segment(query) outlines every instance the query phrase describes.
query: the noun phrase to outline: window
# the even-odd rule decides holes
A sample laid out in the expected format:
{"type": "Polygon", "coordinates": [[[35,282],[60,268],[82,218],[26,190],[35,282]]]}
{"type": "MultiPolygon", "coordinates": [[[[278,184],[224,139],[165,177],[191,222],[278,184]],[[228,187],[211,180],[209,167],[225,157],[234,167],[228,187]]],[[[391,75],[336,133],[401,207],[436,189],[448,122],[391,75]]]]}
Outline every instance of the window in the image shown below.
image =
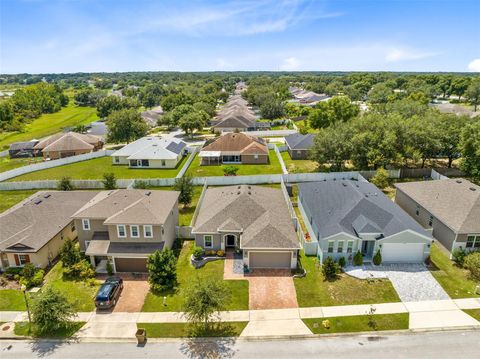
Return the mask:
{"type": "Polygon", "coordinates": [[[71,231],[74,232],[76,230],[75,223],[76,222],[72,221],[71,226],[71,231]]]}
{"type": "Polygon", "coordinates": [[[353,247],[354,241],[348,241],[347,244],[347,253],[352,253],[353,251],[353,247]]]}
{"type": "Polygon", "coordinates": [[[415,212],[417,216],[419,215],[420,207],[418,204],[416,207],[416,212],[415,212]]]}
{"type": "Polygon", "coordinates": [[[126,236],[126,230],[125,225],[117,225],[117,233],[119,238],[125,238],[126,236]]]}
{"type": "Polygon", "coordinates": [[[343,253],[344,241],[339,241],[337,247],[337,253],[343,253]]]}
{"type": "Polygon", "coordinates": [[[153,236],[153,234],[152,225],[144,225],[143,230],[144,228],[144,237],[147,238],[152,238],[153,236]]]}
{"type": "Polygon", "coordinates": [[[118,163],[120,162],[119,157],[115,156],[114,159],[115,163],[119,164],[118,163]]]}
{"type": "Polygon", "coordinates": [[[141,166],[144,167],[149,167],[149,160],[141,160],[141,166]]]}
{"type": "Polygon", "coordinates": [[[476,249],[474,250],[480,249],[480,235],[474,236],[475,235],[471,235],[467,237],[466,248],[471,250],[476,249]]]}
{"type": "Polygon", "coordinates": [[[328,244],[328,253],[333,253],[334,249],[334,241],[329,241],[328,244]]]}
{"type": "Polygon", "coordinates": [[[18,255],[16,254],[14,255],[15,259],[15,264],[18,266],[22,266],[28,263],[30,263],[30,260],[29,255],[20,254],[18,255]]]}
{"type": "Polygon", "coordinates": [[[255,160],[258,160],[258,154],[255,154],[254,157],[255,160]]]}
{"type": "Polygon", "coordinates": [[[131,225],[130,228],[130,233],[132,238],[138,238],[139,236],[139,226],[137,225],[131,225]]]}
{"type": "Polygon", "coordinates": [[[166,161],[165,160],[161,160],[161,165],[162,167],[166,166],[166,161]]]}
{"type": "Polygon", "coordinates": [[[430,215],[428,224],[431,228],[433,224],[433,217],[434,216],[430,215]]]}
{"type": "Polygon", "coordinates": [[[89,219],[82,219],[82,222],[83,230],[90,230],[90,223],[89,219]]]}
{"type": "Polygon", "coordinates": [[[213,237],[210,235],[205,235],[204,238],[204,247],[207,248],[212,248],[213,246],[213,237]]]}
{"type": "Polygon", "coordinates": [[[135,160],[130,160],[130,167],[137,167],[137,161],[135,160]]]}

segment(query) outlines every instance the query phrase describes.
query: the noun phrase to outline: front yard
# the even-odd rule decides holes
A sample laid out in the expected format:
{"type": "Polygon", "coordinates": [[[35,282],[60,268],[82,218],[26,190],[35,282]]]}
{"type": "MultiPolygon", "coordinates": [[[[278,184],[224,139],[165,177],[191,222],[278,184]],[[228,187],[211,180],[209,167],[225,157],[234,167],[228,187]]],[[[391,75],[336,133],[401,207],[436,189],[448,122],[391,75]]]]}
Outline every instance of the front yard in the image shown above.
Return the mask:
{"type": "Polygon", "coordinates": [[[307,173],[318,172],[319,166],[317,162],[310,160],[292,160],[287,150],[283,152],[281,152],[281,156],[289,173],[307,173]]]}
{"type": "MultiPolygon", "coordinates": [[[[243,164],[233,165],[239,168],[237,175],[249,175],[272,174],[281,174],[282,170],[277,156],[274,150],[269,150],[269,164],[243,164]]],[[[223,169],[228,165],[218,165],[200,166],[200,159],[197,154],[189,168],[186,174],[195,177],[221,176],[225,175],[223,169]]]]}
{"type": "MultiPolygon", "coordinates": [[[[213,278],[219,281],[223,281],[224,265],[224,260],[219,260],[208,263],[203,267],[199,269],[195,269],[190,262],[190,258],[194,245],[194,241],[183,241],[177,264],[177,274],[178,286],[176,290],[172,290],[159,293],[148,293],[142,309],[145,312],[159,312],[182,311],[183,301],[182,290],[188,286],[191,281],[197,278],[213,278]],[[166,301],[167,305],[163,305],[163,296],[167,297],[166,301]]],[[[231,292],[231,301],[226,310],[248,310],[249,297],[248,292],[248,281],[244,280],[228,280],[224,282],[231,292]]]]}
{"type": "Polygon", "coordinates": [[[22,311],[26,310],[24,297],[22,292],[18,290],[12,289],[0,289],[0,311],[22,311]]]}
{"type": "Polygon", "coordinates": [[[85,325],[85,322],[71,322],[68,326],[59,329],[53,332],[46,334],[40,333],[37,327],[33,324],[30,326],[28,322],[17,322],[15,324],[14,331],[15,335],[22,336],[30,336],[36,338],[48,338],[63,339],[72,337],[78,330],[85,325]]]}
{"type": "Polygon", "coordinates": [[[137,323],[137,328],[145,328],[149,338],[172,338],[195,337],[235,337],[239,336],[249,322],[224,322],[226,323],[211,324],[207,330],[199,330],[198,328],[194,328],[191,323],[137,323]]]}
{"type": "Polygon", "coordinates": [[[332,306],[397,302],[401,301],[389,280],[382,279],[368,280],[362,280],[354,278],[342,273],[333,281],[325,281],[322,274],[317,258],[312,256],[306,256],[302,253],[299,258],[304,269],[306,270],[307,274],[304,278],[295,278],[294,280],[297,296],[298,303],[300,307],[332,306]]]}

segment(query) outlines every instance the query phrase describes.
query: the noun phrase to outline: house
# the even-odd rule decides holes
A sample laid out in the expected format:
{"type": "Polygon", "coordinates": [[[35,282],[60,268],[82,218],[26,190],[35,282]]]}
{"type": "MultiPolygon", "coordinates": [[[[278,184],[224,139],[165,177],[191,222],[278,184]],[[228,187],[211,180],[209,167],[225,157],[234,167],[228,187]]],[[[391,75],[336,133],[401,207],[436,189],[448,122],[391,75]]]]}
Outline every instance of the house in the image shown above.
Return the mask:
{"type": "Polygon", "coordinates": [[[268,164],[269,160],[269,152],[266,142],[260,138],[242,133],[227,133],[218,137],[211,142],[206,144],[202,149],[199,154],[201,161],[201,165],[224,164],[268,164]]]}
{"type": "Polygon", "coordinates": [[[143,111],[141,114],[141,116],[147,125],[152,128],[157,126],[158,119],[164,114],[163,110],[161,106],[157,106],[149,110],[143,111]]]}
{"type": "Polygon", "coordinates": [[[313,145],[314,134],[305,134],[305,135],[298,133],[294,133],[285,137],[285,143],[287,147],[290,157],[295,160],[300,159],[308,159],[309,155],[310,149],[313,145]]]}
{"type": "Polygon", "coordinates": [[[175,168],[182,159],[187,145],[183,141],[176,139],[168,139],[157,137],[143,137],[125,146],[111,155],[113,164],[120,165],[127,165],[131,168],[175,168]]]}
{"type": "Polygon", "coordinates": [[[357,251],[361,252],[365,261],[370,261],[379,249],[381,253],[383,263],[422,263],[428,257],[432,240],[430,233],[425,230],[405,212],[371,183],[364,181],[343,180],[339,181],[308,182],[298,184],[298,205],[312,242],[318,242],[317,256],[321,262],[330,256],[334,258],[345,257],[349,264],[357,251]]]}
{"type": "Polygon", "coordinates": [[[238,93],[230,97],[225,105],[221,109],[212,123],[215,132],[221,132],[247,131],[256,129],[256,115],[248,105],[248,102],[244,99],[238,93]]]}
{"type": "Polygon", "coordinates": [[[10,158],[32,157],[34,157],[36,154],[34,150],[34,146],[40,142],[37,140],[32,140],[32,141],[12,143],[9,148],[9,154],[10,158]]]}
{"type": "Polygon", "coordinates": [[[192,232],[195,238],[196,245],[208,250],[219,250],[238,249],[242,251],[244,265],[251,268],[296,268],[298,251],[300,247],[284,194],[281,190],[272,188],[257,186],[242,185],[238,186],[215,187],[206,189],[198,206],[199,210],[194,221],[192,232]]]}
{"type": "Polygon", "coordinates": [[[433,237],[441,243],[450,251],[460,247],[467,251],[480,250],[480,187],[465,179],[452,179],[416,182],[402,183],[396,184],[396,193],[395,202],[424,227],[432,230],[433,237]]]}
{"type": "Polygon", "coordinates": [[[52,136],[47,139],[41,141],[33,147],[36,153],[42,153],[45,159],[56,159],[78,155],[92,152],[100,150],[103,146],[103,142],[99,137],[92,135],[73,132],[69,132],[65,133],[60,133],[52,136]]]}
{"type": "Polygon", "coordinates": [[[176,237],[176,227],[178,223],[178,200],[179,192],[158,190],[113,190],[100,192],[73,215],[74,222],[78,232],[78,237],[81,251],[84,252],[98,272],[105,272],[107,261],[112,264],[114,272],[146,272],[146,260],[149,255],[157,250],[171,248],[176,237]]]}
{"type": "Polygon", "coordinates": [[[312,91],[307,91],[303,89],[296,87],[290,87],[289,90],[293,98],[291,102],[303,104],[312,107],[318,103],[322,101],[328,101],[331,97],[325,94],[319,94],[312,91]]]}
{"type": "Polygon", "coordinates": [[[38,267],[45,268],[57,257],[65,239],[69,238],[73,240],[77,238],[77,228],[73,222],[71,216],[98,193],[91,191],[75,191],[71,192],[57,191],[40,191],[0,214],[0,268],[5,269],[9,267],[19,267],[31,263],[38,267]]]}

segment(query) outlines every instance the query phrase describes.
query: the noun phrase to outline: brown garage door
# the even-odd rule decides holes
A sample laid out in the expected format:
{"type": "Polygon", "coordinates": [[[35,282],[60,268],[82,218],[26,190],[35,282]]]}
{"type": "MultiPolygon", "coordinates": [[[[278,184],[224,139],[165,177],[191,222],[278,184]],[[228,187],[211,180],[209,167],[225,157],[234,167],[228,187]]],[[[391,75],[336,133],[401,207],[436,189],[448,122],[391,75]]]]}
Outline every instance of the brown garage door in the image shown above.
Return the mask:
{"type": "Polygon", "coordinates": [[[291,256],[291,252],[249,252],[249,266],[252,268],[290,268],[291,256]]]}
{"type": "Polygon", "coordinates": [[[147,272],[146,265],[146,258],[115,258],[115,263],[116,271],[119,272],[147,272]]]}

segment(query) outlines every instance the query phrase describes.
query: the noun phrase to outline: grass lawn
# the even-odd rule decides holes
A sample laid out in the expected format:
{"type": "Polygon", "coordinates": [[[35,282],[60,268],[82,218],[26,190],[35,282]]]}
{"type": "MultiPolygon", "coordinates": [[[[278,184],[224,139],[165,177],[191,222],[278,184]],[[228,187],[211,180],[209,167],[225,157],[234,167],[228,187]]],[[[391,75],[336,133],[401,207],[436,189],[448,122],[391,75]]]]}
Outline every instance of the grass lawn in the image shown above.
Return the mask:
{"type": "Polygon", "coordinates": [[[34,139],[40,139],[44,137],[49,136],[61,131],[64,127],[71,127],[82,124],[88,124],[99,119],[96,114],[96,108],[92,107],[80,107],[73,104],[73,100],[71,98],[69,105],[63,108],[58,112],[50,114],[45,114],[34,120],[30,123],[25,125],[23,131],[19,132],[7,132],[0,134],[0,150],[6,149],[12,142],[27,141],[34,139]]]}
{"type": "Polygon", "coordinates": [[[194,188],[194,192],[191,204],[187,207],[185,209],[182,204],[179,204],[180,208],[179,209],[179,225],[182,226],[189,226],[191,221],[197,205],[201,194],[202,192],[203,186],[195,186],[194,188]]]}
{"type": "Polygon", "coordinates": [[[22,175],[9,180],[10,181],[23,181],[46,180],[58,180],[67,175],[74,179],[102,179],[104,173],[113,172],[117,179],[150,178],[164,178],[175,177],[183,166],[188,156],[185,156],[175,169],[131,169],[127,166],[113,165],[111,156],[98,158],[84,161],[38,171],[22,175]]]}
{"type": "Polygon", "coordinates": [[[74,303],[75,309],[76,311],[83,312],[93,311],[95,308],[93,298],[99,286],[98,282],[93,286],[81,281],[67,280],[63,278],[63,268],[60,260],[47,274],[45,277],[46,286],[50,285],[51,286],[59,291],[74,303]]]}
{"type": "Polygon", "coordinates": [[[0,191],[0,213],[6,210],[28,197],[37,192],[37,190],[17,190],[15,191],[0,191]]]}
{"type": "Polygon", "coordinates": [[[318,171],[318,163],[311,160],[292,160],[287,150],[281,153],[284,162],[286,167],[289,173],[310,173],[318,171]]]}
{"type": "Polygon", "coordinates": [[[6,289],[4,290],[0,290],[0,311],[22,311],[26,310],[24,296],[22,292],[18,290],[10,289],[6,289]]]}
{"type": "Polygon", "coordinates": [[[469,309],[467,310],[462,310],[466,313],[475,319],[479,321],[480,321],[480,309],[469,309]]]}
{"type": "Polygon", "coordinates": [[[8,157],[2,157],[4,158],[0,158],[0,173],[4,172],[20,167],[36,163],[41,162],[43,161],[43,157],[27,158],[15,158],[11,159],[8,157]]]}
{"type": "Polygon", "coordinates": [[[373,316],[376,326],[372,325],[369,325],[369,316],[351,316],[341,317],[321,318],[303,319],[304,322],[311,331],[315,334],[340,333],[359,332],[381,330],[394,330],[409,329],[409,313],[401,313],[399,314],[389,314],[375,315],[373,316]],[[326,329],[321,323],[325,320],[330,320],[330,328],[326,329]]]}
{"type": "MultiPolygon", "coordinates": [[[[178,286],[176,290],[172,290],[155,294],[149,292],[143,306],[142,311],[147,312],[153,312],[182,311],[183,299],[181,292],[191,281],[197,277],[201,279],[209,277],[223,282],[224,261],[220,260],[208,263],[203,267],[199,269],[195,269],[190,263],[190,258],[194,245],[194,241],[184,241],[178,258],[177,269],[177,274],[178,286]],[[163,306],[163,296],[167,297],[167,305],[163,306]]],[[[248,310],[248,281],[244,280],[229,280],[224,282],[231,292],[231,301],[227,307],[227,310],[248,310]]]]}
{"type": "Polygon", "coordinates": [[[451,298],[455,299],[458,298],[475,297],[480,298],[480,295],[474,293],[475,287],[476,285],[480,284],[469,278],[469,271],[458,267],[454,262],[450,260],[447,254],[441,249],[437,243],[434,243],[431,248],[430,255],[431,262],[433,263],[433,268],[430,268],[431,273],[451,298]]]}
{"type": "MultiPolygon", "coordinates": [[[[282,170],[278,159],[274,150],[269,150],[269,164],[256,164],[250,165],[244,164],[234,165],[239,168],[237,175],[249,175],[272,174],[281,174],[282,170]]],[[[200,166],[200,159],[197,155],[194,159],[187,172],[187,174],[193,177],[222,176],[224,175],[223,169],[227,165],[218,165],[200,166]]]]}
{"type": "Polygon", "coordinates": [[[333,281],[324,281],[320,266],[315,265],[318,263],[316,256],[305,256],[302,251],[300,259],[302,265],[308,274],[303,278],[295,278],[294,282],[296,290],[299,307],[329,306],[340,305],[369,304],[393,302],[399,302],[400,300],[390,281],[385,279],[368,280],[362,280],[351,277],[345,274],[340,274],[337,280],[333,281]]]}
{"type": "Polygon", "coordinates": [[[73,322],[68,325],[53,332],[47,334],[39,332],[38,328],[33,323],[31,327],[28,322],[15,322],[14,332],[16,335],[23,336],[31,336],[37,338],[69,338],[75,334],[81,327],[85,325],[85,322],[73,322]]]}
{"type": "Polygon", "coordinates": [[[200,330],[196,328],[191,324],[187,323],[137,323],[137,328],[142,328],[146,329],[147,337],[150,338],[171,338],[194,337],[235,337],[239,336],[249,322],[229,322],[227,323],[212,324],[207,330],[200,330]]]}

